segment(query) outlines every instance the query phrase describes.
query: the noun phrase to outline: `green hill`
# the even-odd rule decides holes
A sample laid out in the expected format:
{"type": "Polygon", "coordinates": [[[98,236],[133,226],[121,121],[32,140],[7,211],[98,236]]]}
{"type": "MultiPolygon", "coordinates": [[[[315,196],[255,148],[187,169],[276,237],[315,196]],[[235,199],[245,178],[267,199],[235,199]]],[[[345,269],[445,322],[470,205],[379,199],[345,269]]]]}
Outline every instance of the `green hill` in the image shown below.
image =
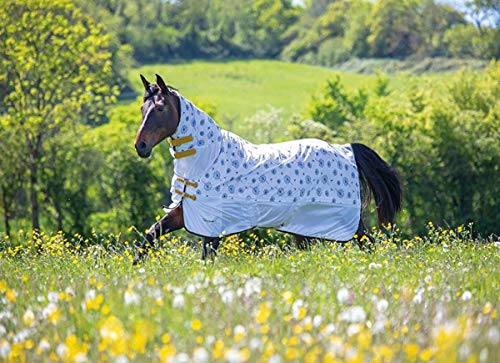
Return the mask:
{"type": "Polygon", "coordinates": [[[311,95],[319,91],[326,80],[338,74],[346,88],[353,89],[373,86],[376,76],[333,71],[322,67],[265,60],[252,60],[250,61],[215,62],[196,62],[175,65],[165,64],[147,65],[133,70],[130,74],[130,80],[136,90],[142,92],[142,84],[139,78],[140,73],[144,74],[150,81],[154,80],[154,73],[162,75],[166,81],[178,89],[185,97],[205,100],[215,104],[220,117],[228,117],[242,119],[250,116],[269,105],[283,110],[283,116],[287,117],[295,113],[302,112],[310,100],[311,95]]]}

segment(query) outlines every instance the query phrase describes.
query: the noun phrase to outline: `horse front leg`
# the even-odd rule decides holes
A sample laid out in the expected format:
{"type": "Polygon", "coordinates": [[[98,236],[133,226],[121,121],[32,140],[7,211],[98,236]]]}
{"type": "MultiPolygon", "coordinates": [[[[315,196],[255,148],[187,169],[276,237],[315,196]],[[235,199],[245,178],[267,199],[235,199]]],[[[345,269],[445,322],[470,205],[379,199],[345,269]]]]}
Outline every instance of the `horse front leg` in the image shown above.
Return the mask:
{"type": "Polygon", "coordinates": [[[204,261],[209,255],[212,259],[216,256],[216,251],[220,243],[220,238],[218,237],[204,237],[203,241],[203,245],[202,258],[204,261]]]}
{"type": "Polygon", "coordinates": [[[183,215],[182,210],[182,205],[179,205],[168,213],[157,222],[152,225],[146,234],[144,240],[140,246],[137,250],[136,255],[133,261],[133,265],[138,264],[141,259],[147,252],[147,251],[152,244],[154,240],[167,233],[175,231],[180,229],[184,227],[183,215]]]}

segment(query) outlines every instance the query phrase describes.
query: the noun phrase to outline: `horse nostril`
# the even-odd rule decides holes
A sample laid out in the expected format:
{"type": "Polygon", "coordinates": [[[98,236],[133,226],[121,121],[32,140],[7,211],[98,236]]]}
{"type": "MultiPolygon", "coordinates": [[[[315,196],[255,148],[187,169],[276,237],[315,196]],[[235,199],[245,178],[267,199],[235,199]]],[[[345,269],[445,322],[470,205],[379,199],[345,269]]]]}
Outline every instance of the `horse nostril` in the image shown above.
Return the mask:
{"type": "Polygon", "coordinates": [[[146,143],[143,141],[141,141],[138,145],[139,150],[144,150],[146,147],[146,143]]]}

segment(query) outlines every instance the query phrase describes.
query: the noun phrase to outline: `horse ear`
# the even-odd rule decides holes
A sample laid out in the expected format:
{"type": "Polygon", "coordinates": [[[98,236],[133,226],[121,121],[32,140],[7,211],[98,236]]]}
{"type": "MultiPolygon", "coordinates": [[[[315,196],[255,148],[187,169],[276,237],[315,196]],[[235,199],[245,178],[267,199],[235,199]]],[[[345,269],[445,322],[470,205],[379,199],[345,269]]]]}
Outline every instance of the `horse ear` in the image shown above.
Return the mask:
{"type": "Polygon", "coordinates": [[[149,90],[150,82],[147,81],[145,77],[141,74],[140,73],[140,77],[144,86],[146,91],[149,90]]]}
{"type": "Polygon", "coordinates": [[[167,86],[164,81],[160,75],[156,74],[156,82],[159,87],[163,93],[168,93],[169,91],[168,87],[167,86]]]}

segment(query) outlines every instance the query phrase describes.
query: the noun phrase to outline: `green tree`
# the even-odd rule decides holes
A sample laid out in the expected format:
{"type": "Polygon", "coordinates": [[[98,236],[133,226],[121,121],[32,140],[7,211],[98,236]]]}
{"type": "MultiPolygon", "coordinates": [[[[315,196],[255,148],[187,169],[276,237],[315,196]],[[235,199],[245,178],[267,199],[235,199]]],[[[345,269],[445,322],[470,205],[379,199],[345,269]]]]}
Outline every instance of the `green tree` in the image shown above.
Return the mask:
{"type": "Polygon", "coordinates": [[[339,75],[328,81],[320,97],[313,96],[309,111],[310,115],[314,121],[322,123],[332,130],[337,130],[346,122],[362,116],[369,97],[366,92],[361,89],[352,94],[347,93],[341,83],[339,75]]]}
{"type": "Polygon", "coordinates": [[[417,12],[419,8],[419,0],[381,0],[376,2],[372,10],[369,23],[370,29],[370,35],[367,40],[371,48],[372,55],[378,57],[405,57],[415,52],[421,46],[421,36],[419,32],[417,20],[417,12]]]}
{"type": "Polygon", "coordinates": [[[5,99],[6,109],[5,122],[8,128],[16,129],[16,136],[24,139],[19,150],[21,160],[29,172],[29,189],[32,226],[35,231],[40,229],[40,172],[39,167],[44,155],[44,146],[49,138],[53,137],[59,133],[62,125],[69,123],[94,120],[104,114],[104,106],[114,100],[117,88],[113,86],[111,55],[108,49],[109,37],[105,35],[102,28],[96,24],[69,0],[28,0],[20,2],[13,0],[2,0],[0,15],[0,72],[7,88],[5,99]]]}
{"type": "Polygon", "coordinates": [[[19,147],[23,148],[23,140],[18,138],[14,129],[8,127],[6,120],[0,116],[0,148],[1,152],[0,163],[0,209],[2,213],[4,221],[4,230],[6,235],[10,236],[11,230],[11,221],[15,216],[16,211],[19,209],[16,205],[16,199],[21,196],[26,182],[26,170],[20,159],[17,151],[19,147]]]}

